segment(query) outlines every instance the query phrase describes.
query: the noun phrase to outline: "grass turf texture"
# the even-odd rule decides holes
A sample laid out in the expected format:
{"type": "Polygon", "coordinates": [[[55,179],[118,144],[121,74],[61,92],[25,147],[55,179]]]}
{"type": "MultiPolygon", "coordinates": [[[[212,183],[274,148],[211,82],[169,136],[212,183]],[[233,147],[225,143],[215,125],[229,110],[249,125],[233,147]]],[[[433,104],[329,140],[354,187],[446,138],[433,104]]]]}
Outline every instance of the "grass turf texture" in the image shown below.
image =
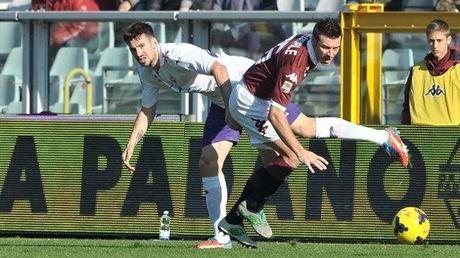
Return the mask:
{"type": "Polygon", "coordinates": [[[259,242],[259,249],[247,249],[233,242],[233,249],[227,250],[199,250],[194,248],[198,241],[173,240],[169,241],[147,240],[109,240],[87,239],[56,239],[34,238],[0,238],[0,257],[32,257],[36,258],[45,257],[108,257],[112,258],[119,257],[178,257],[182,258],[195,257],[264,257],[347,257],[456,257],[458,253],[458,245],[428,245],[372,244],[345,244],[323,243],[279,242],[259,242]]]}

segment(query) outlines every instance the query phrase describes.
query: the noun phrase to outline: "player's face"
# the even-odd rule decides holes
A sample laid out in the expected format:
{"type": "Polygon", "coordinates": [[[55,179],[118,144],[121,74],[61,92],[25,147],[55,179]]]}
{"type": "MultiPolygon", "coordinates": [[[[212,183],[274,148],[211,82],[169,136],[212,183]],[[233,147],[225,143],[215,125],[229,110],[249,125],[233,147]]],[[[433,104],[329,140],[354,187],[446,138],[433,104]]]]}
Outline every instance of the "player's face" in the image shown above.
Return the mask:
{"type": "Polygon", "coordinates": [[[440,60],[445,56],[448,50],[448,47],[451,42],[451,37],[450,35],[446,35],[446,33],[441,31],[435,31],[430,34],[427,37],[428,42],[430,46],[431,52],[435,58],[435,59],[439,61],[440,60]]]}
{"type": "Polygon", "coordinates": [[[319,62],[324,65],[328,65],[332,63],[340,48],[341,42],[341,37],[335,38],[336,39],[329,38],[323,35],[319,35],[319,37],[318,41],[313,40],[313,44],[315,51],[316,56],[319,62]]]}
{"type": "Polygon", "coordinates": [[[157,65],[158,61],[158,43],[154,36],[152,37],[145,34],[141,34],[130,41],[128,45],[131,52],[134,58],[144,67],[149,66],[153,67],[157,65]]]}

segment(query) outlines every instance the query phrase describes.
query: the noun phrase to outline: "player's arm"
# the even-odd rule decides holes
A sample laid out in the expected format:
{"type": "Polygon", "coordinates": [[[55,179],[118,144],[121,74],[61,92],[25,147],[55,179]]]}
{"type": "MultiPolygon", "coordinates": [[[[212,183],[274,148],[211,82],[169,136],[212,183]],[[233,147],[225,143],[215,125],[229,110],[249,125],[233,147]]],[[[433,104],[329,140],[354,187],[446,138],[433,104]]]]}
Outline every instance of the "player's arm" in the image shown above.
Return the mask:
{"type": "Polygon", "coordinates": [[[328,164],[327,160],[320,156],[310,151],[305,150],[295,136],[288,122],[286,115],[283,110],[280,109],[273,105],[272,105],[269,111],[268,118],[271,123],[282,141],[294,152],[298,159],[300,163],[305,164],[313,174],[316,171],[312,168],[315,167],[321,170],[325,170],[328,164]]]}
{"type": "Polygon", "coordinates": [[[192,44],[186,43],[181,43],[174,47],[169,50],[171,50],[169,54],[170,58],[174,60],[177,60],[176,64],[184,69],[191,70],[199,74],[212,75],[216,81],[223,94],[224,100],[227,106],[229,96],[231,91],[231,86],[228,72],[226,66],[219,62],[217,55],[196,46],[192,44]]]}
{"type": "Polygon", "coordinates": [[[268,117],[274,128],[281,139],[296,155],[300,163],[305,164],[313,174],[314,172],[313,166],[321,170],[326,169],[327,161],[322,157],[310,151],[305,150],[295,136],[287,120],[286,114],[284,112],[291,99],[291,95],[297,86],[304,78],[304,70],[307,65],[305,56],[301,53],[302,49],[296,49],[299,51],[287,51],[281,54],[280,62],[272,93],[272,103],[268,117]]]}
{"type": "Polygon", "coordinates": [[[136,169],[129,163],[136,145],[144,136],[153,120],[155,115],[156,104],[151,107],[142,107],[137,116],[135,120],[131,134],[126,147],[122,155],[123,162],[125,166],[129,169],[132,174],[136,169]]]}
{"type": "Polygon", "coordinates": [[[216,60],[212,64],[211,69],[211,73],[214,77],[219,88],[220,89],[225,106],[226,114],[226,121],[229,125],[231,127],[238,130],[241,130],[241,128],[237,122],[230,116],[228,106],[229,108],[229,98],[232,90],[231,83],[229,77],[228,72],[225,66],[216,60]]]}
{"type": "Polygon", "coordinates": [[[268,119],[275,129],[280,138],[296,155],[298,157],[302,151],[303,147],[297,139],[294,134],[290,126],[284,111],[272,105],[270,108],[268,115],[268,119]]]}
{"type": "Polygon", "coordinates": [[[228,104],[228,100],[231,92],[231,85],[227,69],[226,69],[225,65],[224,65],[217,61],[214,61],[211,67],[211,73],[214,77],[218,86],[219,86],[220,90],[221,90],[225,105],[226,105],[226,108],[228,104]]]}
{"type": "Polygon", "coordinates": [[[228,103],[228,99],[230,95],[231,91],[231,85],[228,72],[226,66],[218,61],[218,57],[214,54],[210,52],[200,48],[194,45],[186,43],[182,43],[180,48],[178,47],[174,48],[170,54],[172,58],[178,60],[177,65],[182,67],[186,69],[192,70],[199,74],[212,75],[223,94],[224,102],[226,106],[228,103]]]}
{"type": "MultiPolygon", "coordinates": [[[[281,60],[283,63],[278,70],[277,76],[275,80],[275,85],[272,92],[272,103],[268,114],[268,118],[283,142],[299,157],[304,149],[300,143],[296,138],[288,122],[285,112],[287,106],[291,98],[292,92],[302,78],[303,79],[302,71],[297,67],[303,67],[303,64],[293,65],[299,58],[294,55],[285,55],[281,60]]],[[[302,162],[301,159],[298,160],[302,162]]]]}
{"type": "Polygon", "coordinates": [[[228,124],[236,129],[240,128],[238,124],[230,117],[228,110],[228,104],[231,91],[231,84],[226,66],[219,62],[217,55],[189,43],[181,43],[171,49],[170,56],[173,60],[178,60],[177,65],[189,70],[194,71],[199,74],[209,75],[213,76],[222,94],[222,96],[226,110],[226,120],[228,124]]]}

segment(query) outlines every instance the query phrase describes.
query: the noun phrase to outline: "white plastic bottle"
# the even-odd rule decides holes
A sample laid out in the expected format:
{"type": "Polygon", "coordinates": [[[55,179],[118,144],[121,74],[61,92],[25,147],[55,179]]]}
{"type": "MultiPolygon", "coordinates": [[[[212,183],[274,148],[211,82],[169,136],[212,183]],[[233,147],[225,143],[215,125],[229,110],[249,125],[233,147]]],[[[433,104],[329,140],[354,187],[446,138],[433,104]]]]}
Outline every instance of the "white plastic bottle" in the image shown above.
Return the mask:
{"type": "Polygon", "coordinates": [[[159,239],[162,240],[169,240],[170,236],[170,220],[169,211],[164,211],[163,214],[160,219],[160,224],[159,239]]]}

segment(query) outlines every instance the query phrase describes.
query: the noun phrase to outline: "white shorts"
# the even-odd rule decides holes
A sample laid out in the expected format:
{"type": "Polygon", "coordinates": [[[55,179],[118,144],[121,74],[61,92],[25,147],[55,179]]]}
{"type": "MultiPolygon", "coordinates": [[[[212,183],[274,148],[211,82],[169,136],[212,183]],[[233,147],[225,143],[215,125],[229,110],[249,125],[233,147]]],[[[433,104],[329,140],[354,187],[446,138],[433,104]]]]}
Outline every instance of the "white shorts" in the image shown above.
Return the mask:
{"type": "Polygon", "coordinates": [[[249,137],[250,143],[258,148],[266,148],[263,143],[272,142],[280,139],[273,126],[268,120],[268,113],[272,101],[259,98],[250,93],[243,81],[241,81],[235,85],[232,91],[229,101],[230,113],[235,120],[244,128],[249,137]]]}

